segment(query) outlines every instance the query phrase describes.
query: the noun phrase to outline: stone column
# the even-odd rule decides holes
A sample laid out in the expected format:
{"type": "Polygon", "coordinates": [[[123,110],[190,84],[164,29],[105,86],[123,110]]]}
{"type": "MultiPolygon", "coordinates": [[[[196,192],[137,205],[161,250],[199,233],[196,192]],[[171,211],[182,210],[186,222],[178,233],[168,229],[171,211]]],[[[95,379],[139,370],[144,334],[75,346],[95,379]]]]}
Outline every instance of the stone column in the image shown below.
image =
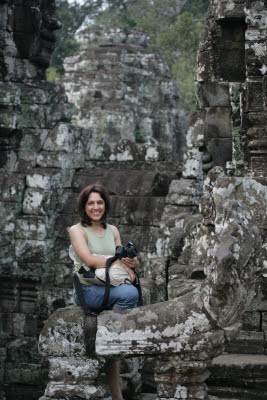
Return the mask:
{"type": "Polygon", "coordinates": [[[207,400],[207,388],[205,382],[209,375],[207,368],[208,362],[204,361],[183,360],[177,356],[172,356],[168,357],[158,357],[157,359],[155,373],[155,379],[157,387],[158,400],[173,399],[207,400]]]}
{"type": "Polygon", "coordinates": [[[105,358],[97,358],[94,351],[94,346],[96,331],[96,317],[85,317],[81,307],[71,306],[66,308],[57,310],[48,320],[40,336],[39,345],[39,350],[42,355],[48,358],[49,362],[49,373],[50,381],[47,386],[44,395],[39,400],[61,399],[66,398],[74,399],[78,398],[85,399],[108,399],[108,395],[107,386],[103,379],[102,374],[105,362],[105,358]]]}

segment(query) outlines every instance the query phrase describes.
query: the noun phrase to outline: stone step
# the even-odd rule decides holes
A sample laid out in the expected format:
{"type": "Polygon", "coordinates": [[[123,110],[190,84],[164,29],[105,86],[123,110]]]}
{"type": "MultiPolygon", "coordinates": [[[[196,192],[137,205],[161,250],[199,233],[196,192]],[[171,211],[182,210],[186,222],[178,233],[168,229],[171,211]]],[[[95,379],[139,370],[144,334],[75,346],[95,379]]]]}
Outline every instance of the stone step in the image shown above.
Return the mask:
{"type": "Polygon", "coordinates": [[[231,341],[226,347],[225,350],[227,353],[242,354],[264,354],[264,334],[263,332],[251,331],[241,331],[240,333],[235,340],[231,341]]]}
{"type": "Polygon", "coordinates": [[[140,400],[157,400],[157,394],[145,393],[141,393],[140,396],[140,400]]]}
{"type": "Polygon", "coordinates": [[[267,400],[267,387],[266,383],[267,371],[267,355],[237,354],[224,354],[214,359],[212,365],[209,369],[211,374],[207,382],[209,395],[211,396],[211,400],[230,400],[267,400]]]}

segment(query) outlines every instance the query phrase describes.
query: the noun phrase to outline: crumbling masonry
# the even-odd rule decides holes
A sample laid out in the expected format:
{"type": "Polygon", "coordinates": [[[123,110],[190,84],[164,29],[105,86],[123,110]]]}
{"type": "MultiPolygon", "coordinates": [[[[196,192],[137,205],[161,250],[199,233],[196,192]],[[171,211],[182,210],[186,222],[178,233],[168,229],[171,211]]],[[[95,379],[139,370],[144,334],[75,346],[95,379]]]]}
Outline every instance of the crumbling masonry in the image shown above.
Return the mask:
{"type": "Polygon", "coordinates": [[[140,309],[121,312],[103,312],[98,318],[84,317],[79,307],[62,308],[51,315],[40,334],[39,349],[49,362],[49,381],[42,399],[108,399],[108,390],[103,377],[107,358],[116,355],[124,358],[123,388],[125,398],[132,399],[141,391],[155,390],[157,399],[266,399],[265,380],[267,365],[265,332],[267,328],[266,259],[266,64],[266,7],[263,1],[211,1],[196,67],[198,106],[186,136],[186,155],[183,161],[184,138],[181,126],[181,113],[177,111],[178,92],[170,78],[164,61],[148,51],[144,34],[119,29],[82,32],[79,36],[80,52],[66,60],[65,89],[70,101],[74,104],[71,118],[71,107],[61,86],[44,83],[44,74],[53,46],[53,30],[59,27],[53,3],[33,0],[21,4],[11,1],[2,2],[0,9],[3,44],[1,51],[1,146],[1,205],[3,217],[1,221],[1,313],[2,318],[1,347],[3,398],[11,399],[16,385],[42,384],[45,373],[37,358],[36,339],[44,320],[56,309],[71,304],[71,265],[67,256],[67,229],[74,221],[76,196],[82,187],[98,180],[111,190],[113,205],[111,219],[120,229],[124,242],[131,238],[141,250],[142,276],[146,305],[140,309]],[[37,23],[27,32],[23,31],[21,21],[35,16],[37,23]],[[146,371],[155,364],[154,380],[146,371]],[[86,86],[81,80],[86,73],[86,86]]]}

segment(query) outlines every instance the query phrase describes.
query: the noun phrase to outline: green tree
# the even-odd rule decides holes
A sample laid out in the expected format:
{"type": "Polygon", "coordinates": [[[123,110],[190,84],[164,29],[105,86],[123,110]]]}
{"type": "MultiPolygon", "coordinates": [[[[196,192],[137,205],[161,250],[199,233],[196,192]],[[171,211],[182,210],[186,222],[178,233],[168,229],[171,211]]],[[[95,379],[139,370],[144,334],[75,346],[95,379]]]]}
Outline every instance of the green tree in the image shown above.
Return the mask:
{"type": "Polygon", "coordinates": [[[56,31],[56,47],[52,57],[50,67],[46,73],[50,80],[64,74],[63,60],[68,55],[78,50],[79,46],[74,37],[75,34],[80,27],[88,17],[94,18],[101,9],[103,0],[87,0],[82,4],[76,1],[70,4],[67,0],[56,0],[57,10],[58,15],[62,23],[62,28],[58,31],[56,31]]]}

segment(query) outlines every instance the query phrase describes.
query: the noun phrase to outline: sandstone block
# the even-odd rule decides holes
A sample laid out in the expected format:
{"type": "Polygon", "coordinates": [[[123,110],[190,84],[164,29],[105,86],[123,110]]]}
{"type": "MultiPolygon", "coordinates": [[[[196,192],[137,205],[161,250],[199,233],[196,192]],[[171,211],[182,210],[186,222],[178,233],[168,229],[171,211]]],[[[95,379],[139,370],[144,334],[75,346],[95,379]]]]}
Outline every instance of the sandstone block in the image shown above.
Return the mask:
{"type": "Polygon", "coordinates": [[[43,215],[45,215],[44,205],[45,199],[45,192],[41,189],[28,188],[25,190],[23,204],[22,206],[24,214],[43,215]]]}
{"type": "Polygon", "coordinates": [[[94,380],[100,375],[100,371],[103,367],[104,361],[94,358],[78,357],[67,357],[49,358],[49,375],[52,380],[59,381],[64,381],[66,384],[73,383],[85,382],[93,384],[94,380]]]}
{"type": "Polygon", "coordinates": [[[44,217],[34,216],[23,216],[17,218],[15,224],[15,235],[16,239],[29,239],[33,240],[35,239],[40,240],[44,240],[46,237],[46,228],[45,219],[44,217]]]}
{"type": "Polygon", "coordinates": [[[257,332],[249,331],[251,332],[242,331],[241,332],[235,340],[227,344],[226,349],[227,353],[256,354],[264,354],[264,336],[263,332],[257,332]]]}
{"type": "Polygon", "coordinates": [[[58,382],[56,381],[50,381],[47,386],[45,391],[44,400],[49,398],[63,399],[67,396],[75,399],[80,398],[91,399],[89,398],[96,399],[101,399],[107,397],[107,391],[105,386],[101,386],[91,385],[87,383],[67,384],[63,381],[58,382]]]}
{"type": "Polygon", "coordinates": [[[230,106],[230,102],[229,87],[227,83],[222,83],[213,81],[213,82],[208,81],[201,84],[201,89],[199,89],[201,93],[203,105],[205,107],[214,107],[218,106],[223,107],[228,107],[230,106]]]}
{"type": "Polygon", "coordinates": [[[256,311],[246,311],[243,316],[242,321],[242,330],[251,331],[260,331],[260,319],[261,317],[260,312],[256,311]]]}
{"type": "Polygon", "coordinates": [[[231,107],[210,107],[206,114],[204,128],[204,134],[207,139],[216,138],[231,138],[232,133],[231,114],[231,107]]]}
{"type": "MultiPolygon", "coordinates": [[[[86,344],[85,325],[85,318],[82,308],[75,306],[71,306],[66,308],[57,310],[55,313],[50,316],[43,329],[40,335],[39,342],[39,350],[42,355],[54,357],[69,357],[76,356],[80,357],[86,355],[86,348],[89,344],[86,344]]],[[[95,317],[89,317],[92,331],[92,336],[88,338],[88,342],[94,341],[95,317]]]]}
{"type": "Polygon", "coordinates": [[[25,180],[23,175],[21,174],[13,174],[12,177],[8,177],[4,182],[2,189],[2,195],[4,200],[8,202],[21,202],[23,194],[23,192],[25,188],[25,180]]]}
{"type": "Polygon", "coordinates": [[[47,245],[46,241],[28,239],[30,240],[21,239],[17,239],[15,245],[15,253],[16,259],[21,263],[47,262],[47,245]]]}
{"type": "Polygon", "coordinates": [[[198,182],[194,180],[186,179],[181,179],[179,180],[173,180],[170,185],[169,192],[166,198],[166,203],[173,205],[186,205],[188,206],[197,204],[198,196],[200,194],[200,190],[198,182]]]}

